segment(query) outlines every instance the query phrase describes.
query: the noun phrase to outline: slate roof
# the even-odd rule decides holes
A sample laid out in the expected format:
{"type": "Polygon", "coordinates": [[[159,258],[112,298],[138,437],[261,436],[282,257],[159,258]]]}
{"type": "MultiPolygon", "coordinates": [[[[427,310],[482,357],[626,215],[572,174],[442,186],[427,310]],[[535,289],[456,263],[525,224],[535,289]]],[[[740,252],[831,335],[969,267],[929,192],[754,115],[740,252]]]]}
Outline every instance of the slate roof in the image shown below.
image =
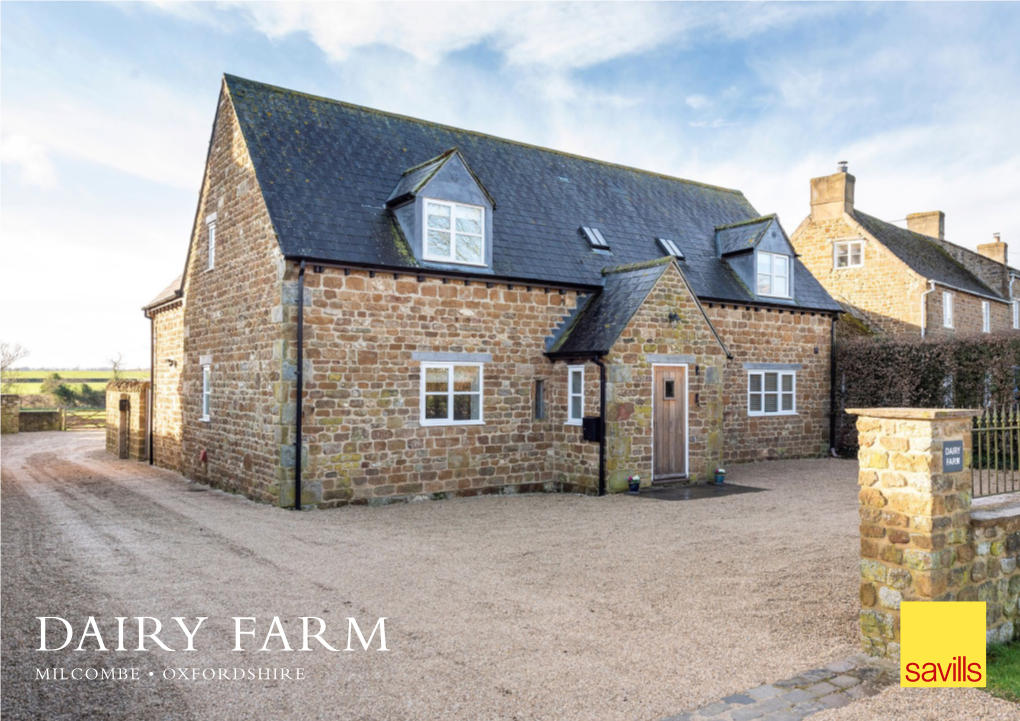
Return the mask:
{"type": "Polygon", "coordinates": [[[181,296],[183,291],[183,274],[175,279],[154,298],[147,304],[143,306],[143,310],[148,310],[154,307],[162,304],[181,296]]]}
{"type": "Polygon", "coordinates": [[[1001,298],[1001,295],[987,286],[943,249],[925,236],[897,226],[854,209],[853,216],[869,234],[873,236],[909,267],[924,278],[977,294],[1001,298]]]}
{"type": "MultiPolygon", "coordinates": [[[[648,261],[663,255],[655,237],[673,238],[685,256],[684,271],[698,297],[753,303],[756,298],[717,254],[714,228],[760,216],[740,192],[687,181],[322,98],[226,75],[225,80],[284,256],[391,268],[416,267],[385,204],[407,170],[455,148],[499,207],[493,214],[493,275],[502,278],[594,287],[603,285],[602,268],[648,261]],[[583,226],[599,228],[608,242],[613,255],[593,252],[578,230],[583,226]]],[[[796,304],[801,307],[834,311],[840,308],[798,261],[795,271],[796,304]]]]}
{"type": "Polygon", "coordinates": [[[607,270],[602,290],[591,296],[569,325],[561,331],[547,352],[550,356],[564,356],[590,354],[607,354],[668,266],[668,258],[659,262],[649,263],[630,270],[607,270]]]}
{"type": "Polygon", "coordinates": [[[721,226],[716,229],[716,241],[719,252],[722,256],[752,250],[764,236],[772,221],[776,219],[776,215],[770,215],[748,221],[721,226]]]}

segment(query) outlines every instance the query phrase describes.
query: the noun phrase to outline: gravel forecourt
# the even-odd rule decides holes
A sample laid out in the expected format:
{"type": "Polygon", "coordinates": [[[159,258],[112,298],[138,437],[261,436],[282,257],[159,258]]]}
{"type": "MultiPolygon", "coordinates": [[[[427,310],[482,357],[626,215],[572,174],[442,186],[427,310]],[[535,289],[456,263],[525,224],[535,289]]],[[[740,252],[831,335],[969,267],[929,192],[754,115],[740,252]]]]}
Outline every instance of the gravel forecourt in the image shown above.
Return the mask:
{"type": "MultiPolygon", "coordinates": [[[[5,435],[2,452],[2,708],[4,718],[245,719],[657,719],[857,653],[857,506],[856,463],[832,460],[763,463],[729,469],[731,482],[770,490],[680,503],[619,496],[597,498],[567,495],[507,496],[295,513],[203,488],[171,472],[106,455],[101,432],[5,435]],[[154,616],[164,621],[164,640],[179,651],[39,651],[38,615],[67,617],[79,637],[88,615],[96,616],[109,648],[115,646],[116,617],[154,616]],[[273,616],[279,616],[293,648],[300,648],[301,616],[320,616],[329,626],[323,638],[343,648],[350,616],[366,631],[385,616],[388,651],[258,651],[273,616]],[[304,668],[305,680],[165,680],[171,668],[304,668]],[[37,667],[139,667],[138,681],[37,681],[37,667]],[[234,616],[259,617],[258,640],[233,653],[234,616]],[[171,617],[209,617],[188,653],[171,617]]],[[[1003,718],[1016,707],[972,691],[912,696],[939,715],[911,716],[892,710],[896,718],[1003,718]],[[957,715],[961,698],[967,699],[967,716],[957,715]]],[[[893,690],[823,715],[828,721],[884,717],[882,708],[900,709],[905,691],[893,690]]]]}

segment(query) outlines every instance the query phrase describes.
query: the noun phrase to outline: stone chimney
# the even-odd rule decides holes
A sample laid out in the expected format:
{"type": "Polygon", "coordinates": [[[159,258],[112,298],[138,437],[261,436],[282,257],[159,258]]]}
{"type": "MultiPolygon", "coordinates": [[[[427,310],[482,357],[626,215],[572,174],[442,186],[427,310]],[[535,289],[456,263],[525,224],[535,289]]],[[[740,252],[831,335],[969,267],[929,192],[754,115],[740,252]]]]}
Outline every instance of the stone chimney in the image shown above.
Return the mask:
{"type": "Polygon", "coordinates": [[[999,233],[995,233],[993,242],[977,245],[977,252],[981,255],[1004,265],[1008,265],[1007,258],[1007,252],[1008,248],[1007,244],[1001,241],[1001,237],[999,233]]]}
{"type": "Polygon", "coordinates": [[[855,177],[847,172],[847,161],[840,161],[838,173],[828,176],[811,179],[811,220],[820,221],[829,220],[841,217],[844,212],[852,212],[854,207],[854,199],[855,177]]]}
{"type": "Polygon", "coordinates": [[[944,227],[945,215],[942,211],[931,211],[929,212],[913,213],[906,216],[908,230],[913,232],[942,240],[945,240],[945,229],[944,227]]]}

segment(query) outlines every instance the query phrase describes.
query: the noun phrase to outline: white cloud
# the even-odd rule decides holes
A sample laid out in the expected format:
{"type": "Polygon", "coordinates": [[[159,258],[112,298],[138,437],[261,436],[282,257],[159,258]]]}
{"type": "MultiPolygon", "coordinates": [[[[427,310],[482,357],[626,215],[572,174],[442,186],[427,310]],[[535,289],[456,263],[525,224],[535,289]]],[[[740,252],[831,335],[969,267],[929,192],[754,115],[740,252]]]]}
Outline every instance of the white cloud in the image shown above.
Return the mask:
{"type": "Polygon", "coordinates": [[[685,104],[693,109],[698,110],[710,106],[711,102],[707,96],[699,94],[694,94],[686,97],[685,100],[685,104]]]}
{"type": "Polygon", "coordinates": [[[19,169],[22,182],[29,185],[45,188],[57,187],[58,181],[57,173],[45,147],[26,135],[9,134],[0,136],[0,162],[15,166],[19,169]]]}

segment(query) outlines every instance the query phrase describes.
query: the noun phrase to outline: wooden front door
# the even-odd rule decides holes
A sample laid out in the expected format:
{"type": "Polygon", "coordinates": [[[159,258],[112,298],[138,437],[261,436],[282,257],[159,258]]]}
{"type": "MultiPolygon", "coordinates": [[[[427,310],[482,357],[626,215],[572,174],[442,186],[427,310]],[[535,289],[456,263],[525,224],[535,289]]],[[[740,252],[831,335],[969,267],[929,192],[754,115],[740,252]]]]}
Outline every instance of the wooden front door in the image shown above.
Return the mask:
{"type": "Polygon", "coordinates": [[[687,475],[686,458],[686,444],[687,440],[686,423],[686,367],[664,367],[653,368],[653,407],[654,439],[653,481],[666,480],[687,475]]]}

